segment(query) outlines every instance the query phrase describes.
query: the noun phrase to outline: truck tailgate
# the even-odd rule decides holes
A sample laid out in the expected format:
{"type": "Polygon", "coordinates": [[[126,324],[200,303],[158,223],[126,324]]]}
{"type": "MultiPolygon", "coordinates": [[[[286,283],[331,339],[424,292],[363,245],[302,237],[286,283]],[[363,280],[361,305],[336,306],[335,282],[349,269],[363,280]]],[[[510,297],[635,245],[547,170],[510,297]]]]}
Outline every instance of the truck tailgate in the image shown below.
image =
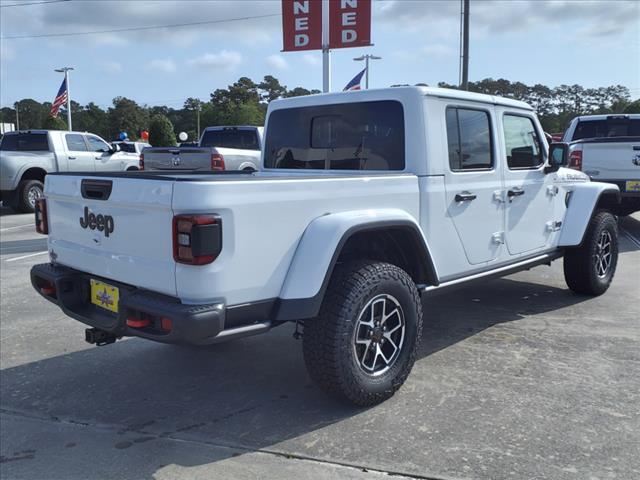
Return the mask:
{"type": "Polygon", "coordinates": [[[174,182],[169,179],[103,178],[95,176],[85,177],[78,175],[48,175],[46,181],[45,196],[47,200],[47,213],[49,224],[48,248],[57,263],[102,277],[175,296],[176,292],[173,252],[172,225],[173,212],[171,208],[174,182]],[[101,190],[106,199],[99,199],[101,190]],[[104,193],[111,187],[110,194],[104,193]]]}
{"type": "Polygon", "coordinates": [[[583,149],[582,167],[583,171],[595,180],[619,180],[640,179],[640,168],[635,164],[634,159],[640,155],[640,137],[634,141],[628,139],[625,141],[614,141],[610,140],[599,142],[595,140],[584,142],[582,149],[583,149]]]}

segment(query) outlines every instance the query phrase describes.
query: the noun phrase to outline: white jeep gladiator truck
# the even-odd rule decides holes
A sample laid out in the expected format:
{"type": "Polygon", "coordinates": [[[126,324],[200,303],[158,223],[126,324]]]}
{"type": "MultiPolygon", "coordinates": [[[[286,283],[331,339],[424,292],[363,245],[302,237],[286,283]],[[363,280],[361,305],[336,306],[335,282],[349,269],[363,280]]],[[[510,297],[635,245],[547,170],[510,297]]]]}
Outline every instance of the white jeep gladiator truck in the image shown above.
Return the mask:
{"type": "Polygon", "coordinates": [[[47,177],[45,198],[38,203],[37,230],[48,235],[50,263],[34,266],[30,274],[34,288],[70,316],[90,326],[85,335],[89,343],[106,344],[128,335],[169,343],[208,344],[263,332],[289,321],[302,328],[304,357],[310,375],[326,391],[358,405],[373,405],[391,396],[403,384],[413,365],[422,334],[423,297],[564,258],[564,271],[569,288],[582,294],[599,295],[607,291],[616,269],[618,249],[616,220],[607,209],[619,201],[618,186],[590,181],[586,174],[565,168],[569,146],[554,143],[549,151],[535,113],[527,104],[497,97],[436,88],[406,87],[299,97],[271,102],[269,107],[262,164],[259,172],[181,173],[55,174],[47,177]]]}
{"type": "Polygon", "coordinates": [[[612,211],[618,215],[624,216],[640,210],[640,114],[622,114],[618,115],[596,115],[580,116],[573,119],[563,137],[563,141],[570,143],[569,167],[582,171],[593,180],[617,184],[620,189],[622,203],[612,211]]]}
{"type": "Polygon", "coordinates": [[[0,143],[0,197],[5,205],[26,213],[34,213],[35,201],[43,195],[45,175],[53,172],[76,171],[88,172],[138,170],[138,158],[120,152],[120,146],[108,143],[98,136],[87,132],[75,132],[48,130],[26,130],[22,131],[7,132],[0,143]]]}

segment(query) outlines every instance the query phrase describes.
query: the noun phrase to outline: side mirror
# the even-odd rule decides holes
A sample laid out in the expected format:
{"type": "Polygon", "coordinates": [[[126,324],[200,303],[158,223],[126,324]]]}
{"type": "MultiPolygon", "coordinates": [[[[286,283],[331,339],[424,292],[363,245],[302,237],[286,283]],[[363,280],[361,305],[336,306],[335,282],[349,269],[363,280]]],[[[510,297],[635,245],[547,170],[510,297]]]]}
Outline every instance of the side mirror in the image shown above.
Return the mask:
{"type": "Polygon", "coordinates": [[[111,147],[109,151],[110,154],[113,154],[121,151],[119,144],[110,144],[111,147]]]}
{"type": "Polygon", "coordinates": [[[566,143],[551,143],[549,147],[549,153],[548,157],[549,165],[545,169],[545,173],[549,173],[557,171],[561,167],[567,166],[569,158],[569,145],[566,143]]]}

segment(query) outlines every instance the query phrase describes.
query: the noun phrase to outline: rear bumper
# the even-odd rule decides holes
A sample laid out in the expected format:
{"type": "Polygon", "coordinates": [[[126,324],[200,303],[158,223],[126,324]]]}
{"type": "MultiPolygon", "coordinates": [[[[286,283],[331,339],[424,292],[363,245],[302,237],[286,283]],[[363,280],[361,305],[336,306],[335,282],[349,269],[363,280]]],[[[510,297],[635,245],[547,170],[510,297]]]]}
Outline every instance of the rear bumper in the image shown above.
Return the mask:
{"type": "Polygon", "coordinates": [[[33,286],[43,297],[59,306],[65,314],[83,323],[118,336],[135,336],[165,343],[205,345],[236,337],[250,335],[268,330],[271,326],[269,322],[261,323],[235,324],[234,328],[225,331],[226,308],[224,303],[217,303],[198,305],[183,305],[178,299],[136,288],[129,285],[98,277],[66,267],[50,264],[39,264],[31,268],[31,281],[33,286]],[[119,289],[119,313],[113,313],[90,303],[90,278],[102,281],[119,289]],[[127,317],[135,312],[143,312],[157,318],[149,327],[134,328],[127,325],[127,317]],[[160,317],[170,318],[172,327],[170,331],[163,331],[160,327],[160,317]],[[55,292],[43,290],[43,286],[55,285],[55,292]]]}

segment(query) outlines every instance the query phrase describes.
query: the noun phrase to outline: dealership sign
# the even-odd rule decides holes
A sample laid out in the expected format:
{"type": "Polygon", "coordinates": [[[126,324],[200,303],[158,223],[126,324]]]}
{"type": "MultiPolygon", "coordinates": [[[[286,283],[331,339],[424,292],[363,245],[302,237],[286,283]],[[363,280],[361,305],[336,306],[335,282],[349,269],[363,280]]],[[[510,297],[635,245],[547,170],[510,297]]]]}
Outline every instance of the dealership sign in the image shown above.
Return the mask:
{"type": "Polygon", "coordinates": [[[283,51],[316,50],[329,48],[334,49],[341,48],[371,46],[371,0],[331,0],[327,1],[319,0],[282,0],[283,36],[283,51]],[[329,38],[323,38],[323,9],[328,4],[329,13],[327,17],[329,21],[327,32],[329,38]]]}

